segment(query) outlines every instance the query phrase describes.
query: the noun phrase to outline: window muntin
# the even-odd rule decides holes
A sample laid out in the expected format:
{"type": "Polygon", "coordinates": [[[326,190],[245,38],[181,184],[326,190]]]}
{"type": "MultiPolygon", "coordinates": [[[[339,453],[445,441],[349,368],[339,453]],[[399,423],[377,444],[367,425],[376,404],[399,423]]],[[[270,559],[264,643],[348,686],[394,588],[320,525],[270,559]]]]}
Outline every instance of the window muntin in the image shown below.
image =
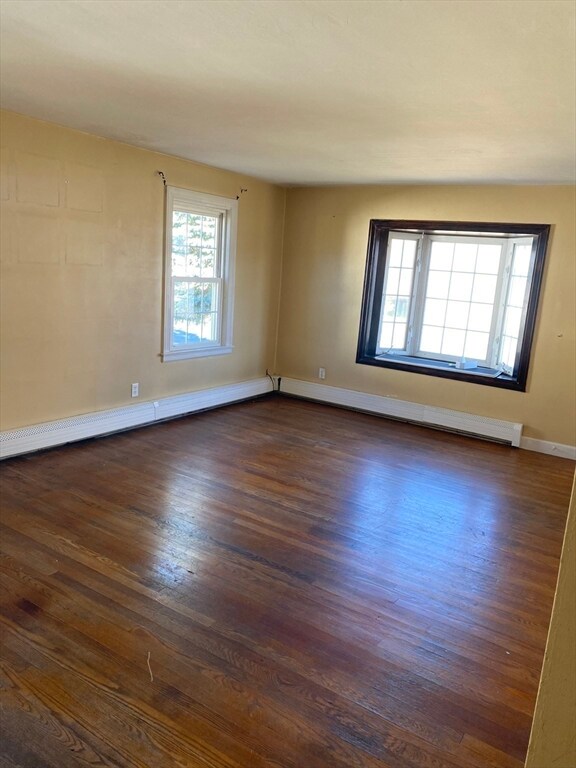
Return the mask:
{"type": "Polygon", "coordinates": [[[232,351],[232,300],[237,211],[237,200],[169,187],[167,193],[166,252],[164,340],[163,360],[172,360],[226,353],[232,351]]]}
{"type": "Polygon", "coordinates": [[[470,224],[374,220],[371,228],[357,362],[493,384],[524,390],[539,288],[549,227],[545,225],[470,224]],[[491,377],[493,382],[479,381],[491,377]]]}

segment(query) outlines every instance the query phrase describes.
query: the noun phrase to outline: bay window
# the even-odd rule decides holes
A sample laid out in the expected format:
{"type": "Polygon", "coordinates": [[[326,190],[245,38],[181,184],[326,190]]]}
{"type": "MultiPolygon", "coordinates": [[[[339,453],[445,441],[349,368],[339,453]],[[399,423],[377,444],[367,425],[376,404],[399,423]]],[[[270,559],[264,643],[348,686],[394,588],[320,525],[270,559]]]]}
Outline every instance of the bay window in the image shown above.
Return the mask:
{"type": "Polygon", "coordinates": [[[372,220],[371,222],[357,362],[523,390],[525,386],[549,226],[541,225],[372,220]]]}

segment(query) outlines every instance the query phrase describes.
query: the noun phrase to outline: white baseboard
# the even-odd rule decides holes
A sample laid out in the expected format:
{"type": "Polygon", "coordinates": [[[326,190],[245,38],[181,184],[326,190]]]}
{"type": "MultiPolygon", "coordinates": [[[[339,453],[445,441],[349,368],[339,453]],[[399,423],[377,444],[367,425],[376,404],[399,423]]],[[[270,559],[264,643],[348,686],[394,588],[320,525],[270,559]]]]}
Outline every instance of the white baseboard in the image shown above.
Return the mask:
{"type": "Polygon", "coordinates": [[[272,385],[268,376],[259,379],[231,384],[104,411],[90,413],[4,432],[0,432],[0,458],[5,458],[33,451],[140,426],[174,417],[239,401],[264,394],[272,390],[272,385]]]}
{"type": "Polygon", "coordinates": [[[522,437],[522,424],[499,420],[467,413],[420,404],[393,398],[370,394],[321,384],[283,377],[281,385],[282,392],[314,400],[432,426],[438,426],[472,435],[503,441],[513,446],[568,458],[576,459],[576,447],[522,437]]]}
{"type": "Polygon", "coordinates": [[[562,444],[530,438],[523,437],[521,440],[520,447],[524,449],[543,453],[569,459],[576,461],[576,446],[562,444]]]}

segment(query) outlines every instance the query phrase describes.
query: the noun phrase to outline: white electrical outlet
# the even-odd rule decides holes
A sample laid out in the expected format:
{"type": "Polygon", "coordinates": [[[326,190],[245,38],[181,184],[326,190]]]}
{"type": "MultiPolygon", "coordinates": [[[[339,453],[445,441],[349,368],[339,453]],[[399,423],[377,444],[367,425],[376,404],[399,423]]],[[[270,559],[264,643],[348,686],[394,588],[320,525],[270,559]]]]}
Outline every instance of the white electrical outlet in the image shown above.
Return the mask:
{"type": "Polygon", "coordinates": [[[132,383],[131,388],[131,396],[134,398],[139,396],[139,383],[132,383]]]}
{"type": "Polygon", "coordinates": [[[323,380],[324,379],[326,378],[326,370],[324,367],[320,367],[318,370],[318,378],[323,380]]]}

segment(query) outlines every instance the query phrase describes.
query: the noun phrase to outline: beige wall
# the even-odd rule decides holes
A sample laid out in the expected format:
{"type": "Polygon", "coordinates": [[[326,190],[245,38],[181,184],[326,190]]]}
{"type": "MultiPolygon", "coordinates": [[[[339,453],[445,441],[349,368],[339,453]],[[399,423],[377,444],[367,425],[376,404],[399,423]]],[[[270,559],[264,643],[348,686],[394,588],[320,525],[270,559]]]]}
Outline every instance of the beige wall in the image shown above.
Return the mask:
{"type": "Polygon", "coordinates": [[[574,768],[576,764],[576,482],[575,478],[560,566],[558,581],[541,679],[525,768],[574,768]]]}
{"type": "Polygon", "coordinates": [[[576,370],[575,354],[575,189],[571,187],[502,187],[406,186],[402,187],[342,187],[289,189],[287,195],[286,224],[277,369],[283,376],[315,381],[319,365],[326,368],[325,384],[524,423],[524,436],[571,445],[576,444],[574,411],[576,370]],[[369,219],[389,218],[546,223],[553,224],[527,390],[526,394],[416,374],[355,364],[369,219]]]}
{"type": "Polygon", "coordinates": [[[1,252],[2,326],[1,360],[2,430],[137,402],[129,397],[131,382],[140,382],[140,401],[263,376],[274,361],[285,190],[247,177],[143,150],[9,113],[2,113],[2,248],[1,252]],[[234,323],[234,353],[225,356],[165,363],[160,358],[161,341],[163,222],[163,187],[156,170],[162,169],[171,185],[230,197],[247,187],[240,199],[234,323]]]}
{"type": "Polygon", "coordinates": [[[576,443],[574,417],[575,348],[575,193],[571,187],[336,187],[287,190],[228,172],[143,150],[9,113],[2,113],[2,336],[1,351],[2,430],[135,402],[130,397],[130,382],[140,382],[141,401],[258,377],[270,366],[283,376],[315,381],[319,365],[327,369],[326,384],[523,422],[526,436],[571,445],[576,443]],[[553,227],[527,393],[519,393],[409,373],[356,365],[355,359],[369,219],[381,217],[551,223],[553,227]],[[162,284],[163,187],[156,170],[164,170],[170,184],[231,197],[247,186],[240,203],[233,355],[163,364],[160,359],[162,284]],[[276,330],[283,242],[284,250],[278,346],[276,330]]]}

